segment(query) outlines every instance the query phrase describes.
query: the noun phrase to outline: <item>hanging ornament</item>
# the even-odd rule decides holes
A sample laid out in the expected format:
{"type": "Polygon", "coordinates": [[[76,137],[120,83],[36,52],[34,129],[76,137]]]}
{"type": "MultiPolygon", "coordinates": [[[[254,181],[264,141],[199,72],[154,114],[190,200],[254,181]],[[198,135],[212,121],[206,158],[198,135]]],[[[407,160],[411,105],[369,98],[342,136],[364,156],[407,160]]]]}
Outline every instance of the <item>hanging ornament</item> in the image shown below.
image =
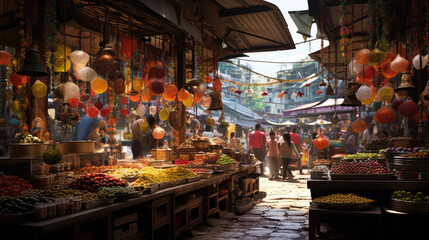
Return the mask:
{"type": "Polygon", "coordinates": [[[32,95],[36,98],[41,98],[45,96],[46,96],[47,91],[47,87],[44,83],[39,80],[36,80],[36,81],[33,85],[31,89],[32,95]]]}
{"type": "Polygon", "coordinates": [[[397,111],[399,106],[403,104],[404,102],[402,99],[398,98],[397,98],[393,101],[392,106],[392,108],[397,111]]]}
{"type": "Polygon", "coordinates": [[[98,98],[94,105],[98,110],[101,110],[103,108],[103,104],[100,100],[99,98],[98,98]]]}
{"type": "Polygon", "coordinates": [[[121,103],[124,105],[128,105],[128,98],[124,96],[120,98],[121,103]]]}
{"type": "Polygon", "coordinates": [[[201,84],[203,83],[199,84],[195,90],[194,91],[194,95],[196,96],[200,96],[198,97],[202,98],[206,92],[206,88],[205,84],[201,84]]]}
{"type": "Polygon", "coordinates": [[[159,95],[163,93],[164,91],[164,83],[163,85],[162,81],[155,80],[151,80],[149,83],[149,87],[153,93],[155,95],[159,95]]]}
{"type": "Polygon", "coordinates": [[[142,104],[140,104],[136,109],[135,111],[136,115],[137,115],[143,118],[144,117],[146,113],[146,109],[144,105],[142,104]]]}
{"type": "Polygon", "coordinates": [[[17,114],[21,114],[25,111],[27,107],[22,101],[18,100],[14,100],[10,105],[10,108],[13,113],[17,114]]]}
{"type": "Polygon", "coordinates": [[[209,75],[208,75],[204,77],[203,81],[208,84],[212,83],[213,80],[211,76],[209,75]]]}
{"type": "Polygon", "coordinates": [[[3,128],[7,126],[8,124],[8,122],[5,118],[1,117],[0,118],[0,128],[3,128]]]}
{"type": "Polygon", "coordinates": [[[158,126],[153,130],[152,134],[154,138],[158,140],[162,139],[165,135],[165,130],[162,128],[158,126]]]}
{"type": "Polygon", "coordinates": [[[10,119],[9,122],[8,121],[10,127],[14,129],[18,129],[21,125],[21,123],[18,119],[14,118],[12,119],[10,119]]]}
{"type": "Polygon", "coordinates": [[[69,57],[71,62],[73,65],[73,69],[75,70],[79,70],[85,67],[89,60],[89,55],[83,51],[79,50],[74,50],[76,51],[71,52],[69,57]]]}
{"type": "MultiPolygon", "coordinates": [[[[325,91],[325,95],[328,96],[334,95],[334,90],[332,84],[329,84],[326,89],[325,91]]],[[[297,94],[299,95],[299,91],[297,94]]]]}
{"type": "Polygon", "coordinates": [[[370,53],[370,63],[375,67],[379,67],[384,60],[385,57],[385,53],[378,49],[379,48],[374,48],[370,53]]]}
{"type": "Polygon", "coordinates": [[[428,120],[428,116],[427,112],[423,112],[422,117],[421,116],[419,111],[418,113],[417,113],[413,116],[413,120],[418,123],[419,123],[421,119],[422,121],[423,122],[427,122],[428,120]]]}
{"type": "Polygon", "coordinates": [[[269,94],[265,91],[264,90],[261,94],[261,96],[267,96],[269,94]]]}
{"type": "Polygon", "coordinates": [[[161,109],[158,115],[159,115],[160,120],[165,121],[167,121],[170,113],[170,111],[165,107],[161,109]]]}
{"type": "Polygon", "coordinates": [[[97,76],[97,72],[91,68],[89,67],[82,67],[77,73],[78,76],[80,80],[87,82],[93,81],[97,76]]]}
{"type": "Polygon", "coordinates": [[[396,58],[391,62],[391,66],[390,66],[392,70],[398,72],[398,73],[401,72],[407,71],[409,67],[409,63],[406,59],[402,57],[398,54],[396,58]]]}
{"type": "Polygon", "coordinates": [[[0,51],[0,65],[9,65],[11,61],[11,57],[9,53],[6,51],[2,51],[4,50],[0,51]]]}
{"type": "Polygon", "coordinates": [[[187,99],[184,101],[183,102],[184,106],[187,108],[191,108],[193,106],[194,96],[193,94],[189,94],[187,99]]]}
{"type": "Polygon", "coordinates": [[[62,94],[64,98],[64,102],[68,102],[68,99],[78,97],[80,96],[80,87],[71,81],[67,81],[69,82],[64,83],[60,89],[62,90],[62,94]]]}
{"type": "Polygon", "coordinates": [[[397,72],[393,71],[391,68],[391,61],[390,59],[386,61],[385,62],[383,66],[382,64],[382,74],[387,78],[391,78],[397,75],[397,72]]]}
{"type": "Polygon", "coordinates": [[[103,76],[108,76],[113,70],[114,60],[113,56],[112,56],[108,54],[102,54],[97,60],[95,64],[95,69],[97,73],[103,76]]]}
{"type": "Polygon", "coordinates": [[[232,87],[232,89],[231,87],[229,91],[231,92],[235,92],[236,90],[236,89],[232,87]]]}
{"type": "Polygon", "coordinates": [[[121,46],[120,50],[121,56],[125,61],[127,61],[131,59],[134,52],[137,50],[138,46],[138,41],[131,36],[127,35],[123,35],[121,39],[121,46]]]}
{"type": "Polygon", "coordinates": [[[216,77],[213,82],[213,87],[216,92],[219,93],[221,92],[222,84],[219,78],[220,77],[216,77]]]}
{"type": "Polygon", "coordinates": [[[359,87],[358,92],[357,90],[356,97],[360,100],[365,100],[369,99],[372,95],[372,91],[371,88],[370,88],[366,85],[361,85],[363,86],[359,87]]]}
{"type": "Polygon", "coordinates": [[[113,87],[114,92],[118,95],[120,95],[124,93],[125,91],[125,80],[122,78],[118,78],[114,80],[113,87]]]}
{"type": "Polygon", "coordinates": [[[72,107],[77,107],[78,103],[78,102],[77,98],[70,98],[68,101],[68,102],[71,108],[72,107]]]}
{"type": "Polygon", "coordinates": [[[10,75],[10,82],[15,86],[19,86],[26,83],[27,81],[27,76],[22,75],[15,73],[14,73],[10,75]]]}
{"type": "Polygon", "coordinates": [[[104,93],[107,89],[108,88],[108,84],[106,80],[105,80],[100,77],[96,77],[92,82],[91,80],[91,90],[93,90],[96,94],[100,94],[104,93]]]}
{"type": "Polygon", "coordinates": [[[297,96],[297,95],[294,91],[291,95],[291,99],[295,99],[297,96]]]}
{"type": "Polygon", "coordinates": [[[150,127],[149,124],[146,119],[143,119],[143,122],[140,126],[140,131],[143,133],[147,133],[145,132],[149,131],[150,127]]]}
{"type": "Polygon", "coordinates": [[[383,85],[378,91],[378,95],[382,101],[388,101],[390,102],[394,95],[394,89],[393,89],[391,84],[390,83],[383,85]]]}
{"type": "Polygon", "coordinates": [[[206,120],[206,124],[209,126],[211,126],[215,124],[215,121],[212,116],[209,116],[206,120]]]}
{"type": "Polygon", "coordinates": [[[329,147],[329,140],[325,138],[321,133],[314,141],[313,143],[314,147],[320,150],[324,149],[328,147],[329,147]]]}
{"type": "Polygon", "coordinates": [[[162,80],[164,78],[165,74],[165,72],[163,68],[159,66],[155,66],[150,69],[148,73],[148,79],[151,80],[155,79],[162,80]]]}
{"type": "Polygon", "coordinates": [[[149,114],[153,116],[155,115],[157,111],[156,106],[150,106],[149,110],[149,114]]]}
{"type": "Polygon", "coordinates": [[[372,96],[368,99],[360,101],[363,103],[363,104],[368,106],[372,104],[375,100],[377,96],[377,90],[374,86],[370,86],[371,92],[372,90],[372,96]]]}
{"type": "Polygon", "coordinates": [[[135,92],[139,92],[143,87],[143,80],[139,77],[134,77],[132,81],[132,90],[135,92]]]}
{"type": "Polygon", "coordinates": [[[239,95],[243,92],[240,90],[235,90],[235,93],[239,95]]]}
{"type": "Polygon", "coordinates": [[[178,91],[177,87],[173,84],[167,84],[165,87],[165,92],[164,90],[163,96],[166,101],[173,101],[176,97],[177,91],[178,91]]]}
{"type": "Polygon", "coordinates": [[[99,114],[99,109],[98,109],[95,107],[89,107],[87,110],[87,115],[91,118],[96,118],[99,114]]]}
{"type": "Polygon", "coordinates": [[[100,111],[100,116],[104,118],[108,117],[110,113],[111,112],[109,108],[102,108],[100,111]]]}
{"type": "Polygon", "coordinates": [[[370,55],[371,51],[369,49],[365,48],[358,51],[355,56],[356,61],[360,64],[362,64],[364,65],[369,63],[370,61],[370,55]]]}
{"type": "Polygon", "coordinates": [[[132,138],[132,133],[129,131],[128,131],[123,134],[123,138],[126,140],[131,140],[132,138]]]}
{"type": "MultiPolygon", "coordinates": [[[[366,65],[363,69],[364,74],[363,75],[363,76],[365,80],[366,84],[369,84],[366,82],[372,82],[372,80],[375,76],[376,72],[376,70],[373,66],[369,65],[366,65]]],[[[358,82],[362,82],[362,72],[362,68],[360,68],[361,71],[357,71],[357,73],[356,73],[359,79],[358,82]]],[[[359,68],[357,69],[359,70],[359,68]]]]}
{"type": "Polygon", "coordinates": [[[321,90],[318,90],[316,93],[316,95],[319,95],[323,93],[321,90]]]}
{"type": "Polygon", "coordinates": [[[304,94],[303,92],[299,91],[297,93],[298,96],[302,97],[304,94]]]}
{"type": "Polygon", "coordinates": [[[208,108],[209,108],[212,102],[212,100],[211,96],[206,96],[202,98],[201,103],[202,106],[207,109],[208,108]]]}
{"type": "Polygon", "coordinates": [[[70,60],[67,58],[60,58],[56,60],[54,70],[56,72],[66,72],[70,69],[71,65],[70,60]]]}
{"type": "Polygon", "coordinates": [[[412,62],[415,69],[419,70],[425,68],[428,64],[428,54],[422,57],[420,56],[422,55],[418,54],[413,58],[412,62]]]}
{"type": "Polygon", "coordinates": [[[365,121],[360,118],[357,119],[353,122],[351,126],[352,130],[356,133],[360,133],[366,130],[367,126],[365,121]]]}
{"type": "Polygon", "coordinates": [[[186,98],[187,100],[190,94],[186,89],[182,88],[177,94],[177,98],[179,102],[180,101],[182,102],[186,100],[186,98]]]}
{"type": "MultiPolygon", "coordinates": [[[[139,101],[140,99],[140,92],[139,94],[131,95],[129,95],[129,97],[130,101],[135,102],[139,101]]],[[[149,88],[149,92],[150,94],[150,90],[149,88]]]]}
{"type": "Polygon", "coordinates": [[[396,115],[394,111],[391,107],[386,106],[384,106],[379,109],[379,111],[378,109],[373,119],[376,123],[384,124],[388,123],[392,121],[396,118],[396,115]]]}
{"type": "Polygon", "coordinates": [[[404,116],[414,116],[419,110],[419,105],[412,101],[411,97],[407,97],[409,98],[402,104],[398,107],[398,112],[404,116]]]}
{"type": "Polygon", "coordinates": [[[146,87],[143,88],[141,95],[141,99],[145,102],[150,102],[152,96],[152,92],[150,88],[146,86],[146,87]]]}
{"type": "Polygon", "coordinates": [[[282,97],[283,99],[285,95],[284,94],[284,93],[281,92],[278,94],[278,98],[282,99],[282,97]]]}
{"type": "Polygon", "coordinates": [[[129,110],[126,108],[121,108],[120,111],[120,115],[125,118],[129,113],[129,110]]]}

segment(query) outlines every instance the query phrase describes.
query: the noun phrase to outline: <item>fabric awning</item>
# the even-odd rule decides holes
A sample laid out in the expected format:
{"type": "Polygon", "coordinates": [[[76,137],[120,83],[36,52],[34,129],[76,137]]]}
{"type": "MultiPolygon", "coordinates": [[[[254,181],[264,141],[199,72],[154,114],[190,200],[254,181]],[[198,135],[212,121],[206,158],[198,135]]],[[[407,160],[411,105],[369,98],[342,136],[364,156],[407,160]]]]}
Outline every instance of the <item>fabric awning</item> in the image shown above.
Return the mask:
{"type": "Polygon", "coordinates": [[[299,110],[308,109],[320,103],[320,101],[317,102],[309,103],[301,105],[297,107],[287,110],[284,111],[284,113],[292,112],[295,111],[299,110]]]}
{"type": "Polygon", "coordinates": [[[298,124],[290,121],[289,120],[281,123],[276,123],[268,120],[264,120],[267,122],[272,125],[277,126],[293,126],[298,124]]]}
{"type": "Polygon", "coordinates": [[[335,107],[335,99],[331,99],[323,100],[319,102],[301,105],[293,109],[287,110],[283,113],[284,117],[302,117],[316,115],[331,113],[335,112],[351,112],[356,110],[356,108],[354,107],[343,106],[339,105],[345,100],[343,98],[339,98],[338,97],[337,102],[335,107]]]}

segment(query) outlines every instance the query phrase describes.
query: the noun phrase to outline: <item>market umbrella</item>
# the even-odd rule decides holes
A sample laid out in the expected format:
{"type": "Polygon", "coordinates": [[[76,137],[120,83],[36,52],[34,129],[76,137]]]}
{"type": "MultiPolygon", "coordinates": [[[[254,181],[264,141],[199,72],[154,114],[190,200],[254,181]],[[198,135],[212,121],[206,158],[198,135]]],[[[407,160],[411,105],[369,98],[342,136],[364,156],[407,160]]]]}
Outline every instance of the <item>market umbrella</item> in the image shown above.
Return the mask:
{"type": "Polygon", "coordinates": [[[320,119],[319,119],[315,121],[310,123],[305,123],[308,125],[324,125],[331,124],[331,122],[329,121],[324,120],[320,119]]]}
{"type": "Polygon", "coordinates": [[[281,125],[288,126],[293,126],[298,124],[288,120],[282,123],[281,124],[281,125]]]}

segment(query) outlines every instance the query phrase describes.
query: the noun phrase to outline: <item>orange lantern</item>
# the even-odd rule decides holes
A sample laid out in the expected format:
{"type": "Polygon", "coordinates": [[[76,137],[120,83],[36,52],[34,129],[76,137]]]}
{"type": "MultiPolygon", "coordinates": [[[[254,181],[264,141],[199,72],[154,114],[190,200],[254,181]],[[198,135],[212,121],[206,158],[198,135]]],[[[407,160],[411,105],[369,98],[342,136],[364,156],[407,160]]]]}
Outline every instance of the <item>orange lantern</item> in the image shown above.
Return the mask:
{"type": "Polygon", "coordinates": [[[87,110],[87,115],[91,118],[96,118],[99,114],[99,110],[95,107],[89,107],[87,110]]]}
{"type": "Polygon", "coordinates": [[[129,95],[129,97],[130,101],[135,102],[139,101],[140,99],[140,93],[139,93],[135,95],[129,95]]]}
{"type": "Polygon", "coordinates": [[[370,61],[370,55],[371,51],[370,50],[365,48],[358,51],[355,56],[356,61],[361,64],[368,64],[370,61]]]}
{"type": "Polygon", "coordinates": [[[165,135],[165,130],[162,128],[158,126],[153,130],[152,134],[154,138],[158,140],[162,139],[165,135]]]}
{"type": "Polygon", "coordinates": [[[183,87],[177,94],[177,96],[178,100],[182,102],[186,100],[187,99],[188,99],[190,93],[185,89],[183,87]]]}
{"type": "Polygon", "coordinates": [[[132,81],[132,87],[133,91],[138,92],[143,88],[143,84],[144,84],[142,79],[139,77],[134,77],[132,81]]]}
{"type": "Polygon", "coordinates": [[[100,77],[96,77],[92,82],[91,80],[91,90],[95,92],[96,94],[100,94],[104,93],[107,89],[108,88],[108,84],[106,80],[105,80],[100,77]]]}
{"type": "Polygon", "coordinates": [[[165,86],[165,90],[163,94],[164,99],[168,101],[173,101],[176,97],[177,91],[178,91],[177,87],[173,84],[169,84],[165,86]]]}
{"type": "Polygon", "coordinates": [[[15,73],[13,73],[10,77],[10,82],[15,86],[19,86],[26,83],[27,82],[27,78],[26,76],[15,73]]]}
{"type": "Polygon", "coordinates": [[[397,75],[397,72],[396,72],[392,70],[390,64],[391,66],[391,61],[390,59],[386,61],[385,62],[383,66],[382,64],[382,74],[387,78],[391,78],[397,75]]]}
{"type": "Polygon", "coordinates": [[[145,102],[150,102],[152,95],[151,89],[148,87],[144,87],[141,94],[141,99],[145,102]]]}
{"type": "Polygon", "coordinates": [[[229,92],[230,91],[231,92],[235,92],[237,90],[234,88],[230,88],[229,92]]]}
{"type": "Polygon", "coordinates": [[[105,55],[100,56],[97,60],[95,68],[96,72],[101,75],[106,76],[110,74],[113,68],[114,60],[114,59],[111,55],[107,54],[103,54],[105,55]]]}
{"type": "Polygon", "coordinates": [[[392,121],[395,119],[396,115],[393,109],[387,106],[383,106],[376,112],[374,121],[376,121],[376,123],[382,123],[382,124],[391,122],[392,121]]]}
{"type": "Polygon", "coordinates": [[[359,118],[353,122],[351,126],[352,130],[357,133],[361,133],[361,132],[365,131],[365,130],[367,127],[366,122],[360,118],[359,118]]]}
{"type": "Polygon", "coordinates": [[[201,98],[205,95],[201,96],[200,96],[196,94],[195,96],[194,94],[193,102],[197,104],[203,99],[201,98]]]}
{"type": "Polygon", "coordinates": [[[402,57],[398,54],[396,58],[391,62],[390,66],[392,70],[399,73],[399,72],[403,72],[408,70],[409,66],[409,61],[402,57]]]}
{"type": "Polygon", "coordinates": [[[314,141],[313,143],[315,147],[316,148],[320,150],[324,149],[328,147],[329,147],[329,140],[325,138],[321,133],[314,141]]]}
{"type": "Polygon", "coordinates": [[[213,79],[212,78],[210,75],[208,75],[204,77],[203,81],[208,84],[211,83],[213,79]]]}
{"type": "Polygon", "coordinates": [[[0,65],[9,65],[11,61],[11,57],[9,53],[6,51],[0,51],[0,65]]]}
{"type": "Polygon", "coordinates": [[[284,93],[282,92],[278,94],[279,99],[280,98],[284,98],[284,93]]]}

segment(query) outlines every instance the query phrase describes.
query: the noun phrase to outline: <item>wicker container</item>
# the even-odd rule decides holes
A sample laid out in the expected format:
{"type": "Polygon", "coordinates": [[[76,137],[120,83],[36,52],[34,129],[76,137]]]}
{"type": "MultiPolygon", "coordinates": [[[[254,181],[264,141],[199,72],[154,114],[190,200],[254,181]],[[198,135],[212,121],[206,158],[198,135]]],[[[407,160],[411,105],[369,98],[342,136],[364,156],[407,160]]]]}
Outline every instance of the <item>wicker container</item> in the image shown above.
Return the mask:
{"type": "Polygon", "coordinates": [[[67,153],[94,153],[95,147],[95,141],[72,141],[70,142],[66,142],[66,145],[67,153]]]}
{"type": "Polygon", "coordinates": [[[402,212],[421,213],[429,213],[429,203],[425,202],[420,203],[416,202],[401,201],[401,200],[392,199],[390,203],[390,205],[391,209],[402,212]]]}
{"type": "Polygon", "coordinates": [[[18,144],[13,143],[9,144],[9,157],[12,158],[25,158],[30,159],[41,158],[44,152],[46,151],[48,144],[44,144],[38,143],[39,144],[28,143],[24,143],[18,144]]]}
{"type": "Polygon", "coordinates": [[[394,156],[394,160],[395,168],[400,171],[422,172],[429,172],[429,159],[427,158],[417,158],[398,156],[394,156]]]}

